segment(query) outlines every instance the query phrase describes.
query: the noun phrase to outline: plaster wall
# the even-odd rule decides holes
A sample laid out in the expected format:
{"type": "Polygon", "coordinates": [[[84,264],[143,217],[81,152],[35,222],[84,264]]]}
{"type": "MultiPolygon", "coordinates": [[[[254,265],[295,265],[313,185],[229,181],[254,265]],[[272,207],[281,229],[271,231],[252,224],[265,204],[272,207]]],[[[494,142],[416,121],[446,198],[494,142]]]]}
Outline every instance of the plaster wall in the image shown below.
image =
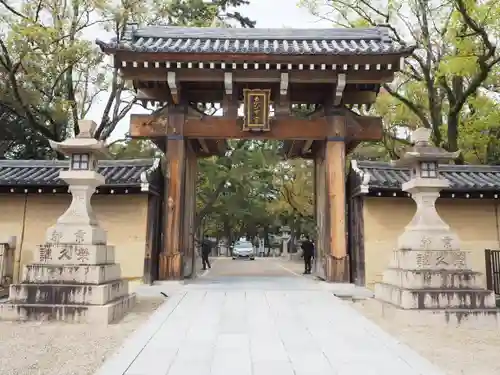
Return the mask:
{"type": "MultiPolygon", "coordinates": [[[[92,199],[92,206],[101,225],[108,232],[108,245],[115,245],[115,255],[116,261],[121,267],[122,277],[129,279],[142,278],[146,235],[147,209],[147,194],[132,194],[130,195],[94,195],[92,199]]],[[[45,232],[69,206],[71,197],[67,195],[61,195],[29,194],[25,195],[9,194],[0,194],[0,233],[4,236],[17,236],[16,255],[16,263],[14,269],[14,281],[18,278],[19,270],[28,263],[35,262],[36,246],[44,242],[45,232]]]]}
{"type": "MultiPolygon", "coordinates": [[[[415,203],[409,198],[365,197],[363,208],[364,224],[365,270],[366,284],[370,289],[374,289],[374,284],[382,280],[382,273],[387,266],[392,252],[396,246],[398,236],[403,232],[404,228],[410,221],[416,209],[415,203]]],[[[453,199],[438,199],[436,206],[438,211],[441,216],[460,237],[462,250],[471,251],[471,266],[476,271],[485,273],[484,249],[500,249],[499,219],[498,214],[500,202],[496,200],[462,199],[453,199]]],[[[481,278],[481,284],[485,286],[484,274],[481,278]]]]}

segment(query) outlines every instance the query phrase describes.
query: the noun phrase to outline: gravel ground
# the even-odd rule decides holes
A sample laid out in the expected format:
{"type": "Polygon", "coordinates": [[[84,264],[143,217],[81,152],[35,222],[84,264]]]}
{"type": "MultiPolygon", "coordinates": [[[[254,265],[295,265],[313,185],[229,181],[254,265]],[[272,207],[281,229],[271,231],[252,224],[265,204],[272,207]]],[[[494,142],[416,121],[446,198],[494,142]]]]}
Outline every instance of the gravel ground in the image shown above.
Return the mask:
{"type": "Polygon", "coordinates": [[[140,298],[133,310],[120,321],[105,327],[90,326],[85,324],[67,324],[56,322],[43,323],[37,322],[27,322],[23,323],[11,322],[0,322],[0,375],[90,375],[94,373],[108,355],[112,354],[131,333],[154,312],[165,299],[153,298],[140,298]]]}
{"type": "Polygon", "coordinates": [[[450,375],[500,375],[500,362],[497,357],[500,349],[500,332],[496,330],[478,330],[459,328],[449,328],[445,326],[441,328],[421,326],[413,326],[395,321],[388,321],[381,316],[379,302],[375,300],[365,300],[360,302],[356,302],[351,305],[383,329],[418,352],[450,375]]]}

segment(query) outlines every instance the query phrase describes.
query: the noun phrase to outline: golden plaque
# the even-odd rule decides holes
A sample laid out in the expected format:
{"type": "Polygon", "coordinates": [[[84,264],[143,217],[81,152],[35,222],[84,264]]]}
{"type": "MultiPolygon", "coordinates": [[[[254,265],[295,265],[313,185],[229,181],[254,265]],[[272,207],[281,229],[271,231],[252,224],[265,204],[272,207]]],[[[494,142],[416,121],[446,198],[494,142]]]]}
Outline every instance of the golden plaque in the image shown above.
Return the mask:
{"type": "Polygon", "coordinates": [[[243,131],[269,131],[270,129],[269,117],[270,99],[271,89],[243,89],[244,99],[244,118],[243,131]]]}

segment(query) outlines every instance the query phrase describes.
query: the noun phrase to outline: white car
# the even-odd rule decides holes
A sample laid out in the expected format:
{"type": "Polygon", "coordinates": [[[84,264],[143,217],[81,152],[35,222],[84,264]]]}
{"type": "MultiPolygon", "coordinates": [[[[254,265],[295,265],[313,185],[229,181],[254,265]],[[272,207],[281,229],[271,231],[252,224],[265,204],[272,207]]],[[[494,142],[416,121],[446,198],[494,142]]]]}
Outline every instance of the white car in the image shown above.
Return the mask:
{"type": "Polygon", "coordinates": [[[232,259],[234,260],[238,258],[248,258],[251,260],[255,260],[255,249],[252,243],[248,241],[239,241],[234,244],[232,251],[232,259]]]}

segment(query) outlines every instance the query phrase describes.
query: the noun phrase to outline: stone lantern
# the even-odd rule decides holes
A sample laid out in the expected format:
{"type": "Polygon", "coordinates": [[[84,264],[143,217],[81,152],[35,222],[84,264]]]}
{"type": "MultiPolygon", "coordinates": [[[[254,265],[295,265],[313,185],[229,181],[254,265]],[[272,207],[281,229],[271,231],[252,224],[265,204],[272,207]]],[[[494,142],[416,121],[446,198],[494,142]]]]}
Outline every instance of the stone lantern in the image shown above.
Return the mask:
{"type": "Polygon", "coordinates": [[[283,242],[282,243],[282,256],[284,257],[288,257],[288,244],[291,238],[291,230],[289,226],[282,226],[280,229],[281,237],[283,242]]]}
{"type": "Polygon", "coordinates": [[[70,157],[69,169],[61,172],[59,177],[69,185],[69,191],[72,195],[72,201],[68,209],[57,221],[56,225],[47,230],[46,242],[59,243],[75,243],[75,233],[79,233],[79,241],[87,243],[100,244],[106,244],[106,232],[99,225],[90,203],[92,197],[97,187],[105,183],[105,178],[97,172],[97,163],[99,159],[107,158],[107,148],[103,141],[99,141],[93,138],[96,125],[93,121],[83,120],[79,121],[80,134],[74,138],[70,138],[61,143],[50,141],[51,148],[70,157]]]}
{"type": "MultiPolygon", "coordinates": [[[[480,273],[472,270],[469,259],[469,252],[461,250],[459,238],[442,219],[436,210],[435,203],[442,189],[449,187],[450,183],[439,175],[439,162],[455,159],[459,153],[451,153],[430,144],[431,130],[420,127],[412,135],[412,147],[406,151],[401,159],[393,164],[408,167],[410,171],[410,180],[402,185],[402,189],[410,193],[417,206],[415,214],[398,239],[398,243],[391,260],[383,275],[381,282],[375,285],[375,299],[391,304],[390,312],[396,314],[391,319],[406,319],[413,324],[430,324],[435,321],[439,324],[462,325],[476,327],[480,325],[500,329],[500,315],[495,308],[495,295],[482,287],[480,273]]],[[[382,304],[383,313],[390,310],[382,304]]]]}
{"type": "Polygon", "coordinates": [[[91,205],[91,198],[97,187],[105,182],[105,177],[97,172],[97,160],[107,155],[105,143],[96,140],[92,137],[96,124],[91,121],[79,121],[80,133],[77,137],[60,142],[50,142],[52,149],[70,157],[69,169],[60,172],[60,178],[69,184],[68,190],[72,195],[72,200],[68,209],[46,233],[45,242],[38,246],[34,262],[24,267],[21,283],[10,286],[8,303],[0,304],[0,320],[60,320],[72,322],[108,323],[123,316],[135,303],[135,294],[130,294],[127,280],[122,279],[120,266],[115,263],[115,248],[107,243],[105,230],[100,227],[91,205]]]}
{"type": "Polygon", "coordinates": [[[442,189],[449,187],[450,183],[439,174],[439,162],[452,160],[458,158],[459,152],[451,153],[430,144],[431,129],[419,128],[413,132],[411,139],[413,146],[405,152],[401,159],[393,163],[394,165],[408,167],[410,171],[410,180],[402,185],[401,189],[410,193],[417,206],[414,217],[406,227],[404,233],[398,238],[398,248],[405,250],[456,250],[460,248],[459,238],[441,218],[436,210],[435,203],[438,198],[442,189]]]}

